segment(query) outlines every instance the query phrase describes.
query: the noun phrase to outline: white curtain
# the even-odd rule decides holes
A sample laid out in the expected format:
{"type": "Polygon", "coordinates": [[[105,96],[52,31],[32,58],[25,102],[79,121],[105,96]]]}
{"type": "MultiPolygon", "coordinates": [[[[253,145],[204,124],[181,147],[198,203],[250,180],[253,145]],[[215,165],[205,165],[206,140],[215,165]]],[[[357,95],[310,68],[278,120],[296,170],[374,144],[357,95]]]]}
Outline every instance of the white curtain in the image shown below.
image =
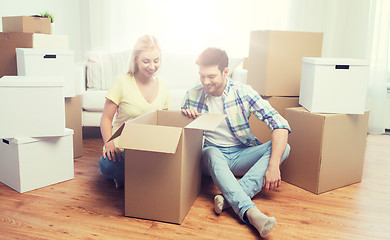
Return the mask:
{"type": "Polygon", "coordinates": [[[385,129],[386,93],[386,77],[389,71],[388,63],[389,53],[389,31],[390,1],[386,0],[324,0],[320,1],[302,0],[294,0],[292,6],[291,13],[290,29],[297,31],[317,31],[324,32],[324,38],[322,56],[334,58],[355,58],[367,60],[370,64],[370,76],[368,80],[367,102],[366,106],[370,113],[368,133],[379,134],[384,133],[385,129]]]}
{"type": "Polygon", "coordinates": [[[388,63],[389,55],[390,16],[390,1],[386,0],[373,0],[371,8],[371,17],[370,21],[371,31],[371,41],[369,45],[370,50],[370,75],[368,87],[367,105],[370,110],[369,128],[369,132],[375,134],[380,134],[385,132],[385,118],[386,108],[387,80],[388,72],[390,71],[388,63]]]}

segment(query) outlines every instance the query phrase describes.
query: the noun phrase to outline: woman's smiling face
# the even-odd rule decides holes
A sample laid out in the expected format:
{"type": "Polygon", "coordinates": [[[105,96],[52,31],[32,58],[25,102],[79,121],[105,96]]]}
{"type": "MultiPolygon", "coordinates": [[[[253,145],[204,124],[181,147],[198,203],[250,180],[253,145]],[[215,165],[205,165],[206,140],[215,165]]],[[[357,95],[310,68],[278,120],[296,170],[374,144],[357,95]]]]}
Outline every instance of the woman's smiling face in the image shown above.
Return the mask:
{"type": "Polygon", "coordinates": [[[137,59],[137,64],[139,72],[143,74],[146,77],[153,77],[159,68],[160,66],[160,50],[157,48],[153,48],[153,49],[142,51],[139,55],[137,59]]]}

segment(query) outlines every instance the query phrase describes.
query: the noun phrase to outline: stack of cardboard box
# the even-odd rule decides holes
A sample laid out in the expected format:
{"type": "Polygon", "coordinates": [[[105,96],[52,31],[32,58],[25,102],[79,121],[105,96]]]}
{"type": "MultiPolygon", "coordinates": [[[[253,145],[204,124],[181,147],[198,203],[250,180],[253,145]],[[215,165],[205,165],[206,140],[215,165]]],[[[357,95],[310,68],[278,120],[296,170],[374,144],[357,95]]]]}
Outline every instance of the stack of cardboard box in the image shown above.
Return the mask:
{"type": "Polygon", "coordinates": [[[5,76],[0,79],[0,111],[2,115],[0,122],[0,181],[12,188],[21,193],[74,178],[73,161],[73,130],[65,128],[65,108],[63,91],[64,87],[64,81],[62,77],[49,77],[5,76]]]}
{"type": "Polygon", "coordinates": [[[314,193],[318,194],[361,181],[365,154],[366,140],[369,113],[365,109],[368,74],[368,63],[362,60],[350,59],[303,58],[302,73],[299,103],[304,107],[286,109],[286,118],[289,122],[293,130],[289,137],[291,148],[290,157],[282,164],[281,171],[284,180],[314,193]]]}
{"type": "Polygon", "coordinates": [[[65,111],[66,127],[74,130],[74,147],[74,158],[82,156],[82,134],[81,111],[81,97],[80,93],[75,92],[75,73],[73,52],[68,50],[68,35],[51,34],[50,18],[23,16],[13,16],[11,17],[2,17],[2,22],[3,32],[0,32],[0,78],[4,76],[14,76],[18,75],[27,76],[45,76],[66,75],[65,84],[65,111]],[[19,66],[17,66],[17,48],[21,48],[18,53],[19,57],[19,66]],[[62,65],[65,61],[66,65],[62,65]]]}
{"type": "MultiPolygon", "coordinates": [[[[255,31],[251,33],[248,63],[248,77],[247,82],[283,116],[289,121],[292,131],[289,137],[289,143],[291,147],[290,155],[281,166],[282,180],[317,194],[361,181],[368,121],[368,112],[364,110],[368,72],[367,64],[363,61],[351,59],[331,59],[321,58],[323,33],[272,31],[255,31]]],[[[250,123],[253,134],[263,142],[270,140],[270,131],[265,124],[251,116],[250,123]]]]}
{"type": "Polygon", "coordinates": [[[16,51],[21,48],[27,51],[48,51],[52,52],[67,48],[67,36],[50,35],[50,19],[31,17],[3,17],[3,28],[4,32],[0,33],[0,43],[2,54],[0,58],[0,96],[1,100],[0,111],[2,115],[0,123],[0,181],[21,193],[74,178],[73,157],[73,130],[65,127],[65,89],[73,79],[58,71],[45,74],[45,68],[52,68],[56,65],[44,66],[41,59],[30,59],[21,55],[17,61],[16,51]],[[35,32],[43,32],[41,35],[35,32]],[[25,76],[14,76],[18,74],[25,76]]]}
{"type": "MultiPolygon", "coordinates": [[[[264,99],[268,100],[272,107],[285,117],[285,108],[299,107],[299,97],[302,57],[321,57],[323,33],[298,32],[286,31],[276,31],[268,30],[266,31],[252,31],[250,38],[250,46],[247,66],[248,68],[247,83],[253,87],[264,99]]],[[[264,122],[258,120],[255,116],[251,116],[250,121],[251,130],[256,137],[263,143],[271,140],[271,132],[264,122]]]]}

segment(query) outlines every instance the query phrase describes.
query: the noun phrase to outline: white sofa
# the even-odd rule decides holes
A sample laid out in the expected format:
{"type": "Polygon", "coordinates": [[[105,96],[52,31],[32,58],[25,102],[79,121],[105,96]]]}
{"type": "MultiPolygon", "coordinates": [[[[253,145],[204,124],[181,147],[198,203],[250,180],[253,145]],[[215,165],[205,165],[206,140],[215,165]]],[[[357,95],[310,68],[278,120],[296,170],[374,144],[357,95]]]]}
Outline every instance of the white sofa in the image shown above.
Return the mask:
{"type": "MultiPolygon", "coordinates": [[[[82,123],[83,127],[100,127],[100,120],[104,106],[106,93],[117,76],[126,73],[128,70],[131,54],[131,50],[115,53],[87,53],[87,61],[84,65],[86,70],[86,78],[85,87],[82,93],[82,123]]],[[[168,109],[173,110],[180,110],[181,104],[185,94],[188,89],[200,83],[197,65],[195,63],[196,59],[196,55],[163,53],[161,61],[161,66],[157,74],[157,76],[163,79],[168,83],[172,100],[172,106],[168,109]]],[[[229,67],[234,78],[239,81],[246,82],[246,70],[242,69],[242,64],[243,58],[233,58],[229,60],[229,67]]]]}

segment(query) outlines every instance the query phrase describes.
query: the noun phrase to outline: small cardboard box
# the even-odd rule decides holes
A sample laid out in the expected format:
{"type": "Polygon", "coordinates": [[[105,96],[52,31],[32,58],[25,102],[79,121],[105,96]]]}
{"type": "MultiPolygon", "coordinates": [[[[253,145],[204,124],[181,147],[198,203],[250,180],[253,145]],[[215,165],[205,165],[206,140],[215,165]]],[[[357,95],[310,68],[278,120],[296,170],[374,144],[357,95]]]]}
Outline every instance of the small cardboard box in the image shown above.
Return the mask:
{"type": "Polygon", "coordinates": [[[242,68],[246,70],[248,69],[248,57],[245,57],[243,60],[243,67],[242,68]]]}
{"type": "Polygon", "coordinates": [[[17,64],[17,70],[19,76],[61,76],[65,77],[64,96],[67,97],[75,97],[75,90],[74,59],[74,52],[70,50],[52,49],[44,49],[22,48],[16,48],[17,64]]]}
{"type": "Polygon", "coordinates": [[[125,123],[111,138],[119,137],[118,147],[125,148],[125,216],[141,218],[181,224],[200,191],[201,181],[201,170],[200,161],[202,149],[203,130],[214,130],[225,117],[225,115],[215,114],[203,114],[194,120],[185,116],[179,111],[154,111],[125,123]]]}
{"type": "Polygon", "coordinates": [[[5,76],[0,79],[0,111],[1,115],[0,120],[0,138],[32,137],[59,136],[63,135],[65,130],[64,89],[63,77],[37,77],[15,76],[5,76]]]}
{"type": "Polygon", "coordinates": [[[3,32],[12,32],[35,33],[39,33],[50,34],[51,32],[51,20],[48,18],[43,17],[27,16],[8,16],[6,17],[2,17],[2,26],[3,32]]]}
{"type": "Polygon", "coordinates": [[[311,113],[302,107],[299,108],[290,108],[286,109],[286,119],[289,121],[292,131],[289,137],[289,142],[291,149],[289,157],[282,163],[281,168],[282,180],[290,183],[313,193],[318,194],[355,183],[360,182],[362,178],[363,165],[365,156],[369,112],[362,115],[356,114],[321,114],[311,113]]]}
{"type": "MultiPolygon", "coordinates": [[[[300,107],[299,103],[299,98],[297,97],[261,97],[266,100],[270,103],[270,104],[281,116],[285,118],[285,109],[287,108],[300,107]]],[[[271,140],[271,132],[267,125],[262,121],[258,120],[255,115],[251,115],[249,122],[251,130],[255,137],[261,141],[263,143],[264,143],[271,140]]]]}
{"type": "Polygon", "coordinates": [[[33,138],[25,137],[0,139],[0,181],[8,186],[21,193],[29,191],[57,183],[72,179],[74,178],[73,141],[72,136],[74,131],[70,129],[66,129],[62,136],[33,138]]]}
{"type": "Polygon", "coordinates": [[[299,103],[311,112],[322,113],[335,113],[358,114],[364,114],[365,110],[367,88],[369,75],[369,65],[367,61],[355,59],[329,58],[308,58],[304,57],[302,61],[302,75],[300,89],[300,96],[299,103]]]}
{"type": "Polygon", "coordinates": [[[247,83],[253,87],[261,96],[299,96],[301,72],[302,57],[320,57],[322,52],[323,33],[283,31],[279,31],[268,30],[264,31],[252,31],[250,37],[250,44],[248,60],[248,66],[247,83]]]}
{"type": "Polygon", "coordinates": [[[17,76],[16,48],[43,48],[64,49],[68,49],[68,36],[64,35],[43,34],[33,33],[8,33],[0,32],[0,77],[7,76],[17,76]]]}
{"type": "Polygon", "coordinates": [[[74,132],[73,137],[73,142],[74,158],[82,157],[83,153],[83,149],[82,128],[82,106],[81,95],[76,95],[75,97],[69,98],[65,98],[65,127],[68,128],[73,129],[74,132]]]}

